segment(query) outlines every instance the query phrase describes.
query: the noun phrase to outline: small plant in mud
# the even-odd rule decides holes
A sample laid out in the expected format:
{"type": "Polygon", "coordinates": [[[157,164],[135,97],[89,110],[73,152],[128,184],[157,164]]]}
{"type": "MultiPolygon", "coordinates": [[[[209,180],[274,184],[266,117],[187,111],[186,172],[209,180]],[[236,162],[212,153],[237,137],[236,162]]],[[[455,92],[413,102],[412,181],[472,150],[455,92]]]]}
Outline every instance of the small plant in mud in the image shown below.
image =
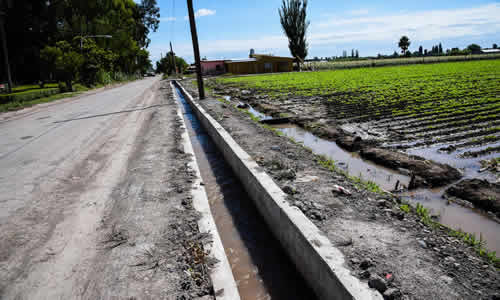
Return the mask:
{"type": "MultiPolygon", "coordinates": [[[[495,251],[488,251],[486,248],[486,243],[481,234],[479,239],[472,233],[466,233],[459,229],[455,230],[439,223],[433,220],[430,215],[428,208],[425,208],[421,203],[416,203],[415,210],[416,214],[424,224],[430,227],[435,230],[439,228],[445,229],[450,236],[458,238],[468,245],[474,248],[475,251],[482,257],[486,258],[490,263],[494,264],[496,268],[500,268],[500,258],[497,257],[495,251]]],[[[408,211],[410,211],[410,207],[408,205],[408,211]]]]}
{"type": "Polygon", "coordinates": [[[403,204],[399,206],[400,210],[408,214],[409,212],[410,214],[410,206],[407,204],[403,204]]]}
{"type": "Polygon", "coordinates": [[[384,193],[384,191],[375,183],[371,181],[365,181],[360,177],[352,176],[343,170],[338,168],[333,160],[329,159],[323,155],[317,155],[316,161],[322,166],[331,171],[343,175],[351,181],[356,187],[365,189],[372,192],[377,193],[384,193]]]}

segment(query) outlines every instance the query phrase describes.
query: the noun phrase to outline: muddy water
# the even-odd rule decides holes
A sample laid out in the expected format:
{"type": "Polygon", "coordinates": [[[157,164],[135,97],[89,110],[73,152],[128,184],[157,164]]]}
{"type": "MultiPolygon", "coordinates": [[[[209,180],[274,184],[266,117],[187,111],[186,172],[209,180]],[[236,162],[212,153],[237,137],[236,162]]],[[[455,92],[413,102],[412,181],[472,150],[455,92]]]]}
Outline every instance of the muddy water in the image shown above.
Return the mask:
{"type": "MultiPolygon", "coordinates": [[[[467,232],[474,233],[478,239],[480,235],[486,240],[488,249],[500,253],[500,224],[488,217],[481,211],[464,207],[453,203],[449,204],[443,197],[444,192],[447,187],[436,189],[420,189],[402,194],[405,198],[411,201],[420,203],[427,207],[431,208],[433,212],[439,214],[439,222],[456,229],[461,229],[467,232]]],[[[490,172],[479,172],[481,167],[480,160],[497,157],[499,153],[494,153],[474,158],[463,158],[458,156],[466,151],[478,150],[492,145],[473,147],[459,150],[455,152],[449,153],[439,151],[437,150],[445,145],[434,145],[429,147],[409,149],[405,152],[432,160],[448,164],[459,169],[463,172],[465,178],[476,178],[485,179],[491,182],[495,182],[497,180],[495,175],[490,172]]]]}
{"type": "MultiPolygon", "coordinates": [[[[466,232],[473,233],[478,237],[482,236],[490,250],[500,252],[500,224],[490,218],[480,211],[464,207],[454,203],[448,204],[442,196],[447,187],[437,189],[420,189],[402,194],[404,198],[415,203],[419,203],[431,209],[433,213],[438,214],[439,222],[455,229],[461,229],[466,232]]],[[[393,190],[396,179],[407,186],[409,178],[392,170],[362,159],[357,153],[351,153],[340,148],[336,143],[322,139],[299,127],[290,124],[272,125],[288,136],[310,148],[317,154],[322,154],[336,161],[338,166],[345,169],[348,173],[376,183],[385,190],[393,190]]],[[[497,179],[490,172],[478,173],[480,167],[479,160],[490,157],[484,156],[480,158],[460,158],[444,153],[438,153],[437,148],[415,149],[409,153],[437,161],[447,163],[464,171],[464,177],[484,178],[493,181],[497,179]]]]}
{"type": "Polygon", "coordinates": [[[236,281],[242,299],[317,299],[286,255],[278,242],[274,238],[260,215],[240,183],[196,118],[178,90],[176,91],[183,106],[183,112],[204,183],[211,209],[236,281]]]}
{"type": "Polygon", "coordinates": [[[495,175],[490,172],[484,172],[480,173],[481,166],[480,161],[483,160],[498,157],[498,153],[493,153],[476,157],[460,157],[460,155],[467,151],[476,151],[484,149],[488,147],[495,147],[500,145],[500,143],[495,143],[482,146],[464,148],[451,153],[442,152],[437,149],[445,147],[452,144],[443,144],[435,145],[423,148],[415,148],[406,150],[407,154],[417,155],[425,158],[431,160],[444,163],[459,169],[463,172],[465,178],[478,178],[485,179],[491,182],[497,181],[495,175]]]}
{"type": "Polygon", "coordinates": [[[441,223],[455,229],[460,229],[469,233],[474,233],[477,238],[481,236],[486,242],[486,249],[500,253],[500,224],[493,220],[477,209],[472,209],[464,207],[454,203],[448,203],[442,196],[447,187],[436,189],[419,189],[412,191],[403,194],[403,198],[415,203],[420,203],[439,215],[438,220],[441,223]]]}
{"type": "MultiPolygon", "coordinates": [[[[438,220],[442,224],[474,234],[479,238],[481,236],[486,241],[488,249],[500,253],[500,224],[490,218],[480,211],[464,207],[453,203],[449,204],[442,196],[447,187],[437,189],[420,189],[402,194],[404,198],[414,203],[420,203],[426,207],[430,208],[432,212],[439,215],[438,220]]],[[[314,153],[324,155],[336,161],[339,167],[343,167],[348,173],[376,183],[385,190],[393,190],[396,179],[407,186],[409,178],[394,171],[360,158],[358,154],[349,152],[342,149],[335,143],[322,139],[299,127],[289,124],[273,125],[286,135],[312,149],[314,153]],[[338,163],[346,163],[343,165],[338,163]]],[[[486,156],[479,158],[458,158],[445,153],[438,153],[436,149],[443,146],[439,146],[435,148],[416,149],[409,153],[449,164],[464,171],[464,178],[483,178],[492,181],[496,180],[495,176],[488,172],[478,173],[480,167],[479,160],[490,157],[486,156]]]]}
{"type": "Polygon", "coordinates": [[[357,153],[345,151],[334,142],[317,137],[308,131],[292,124],[281,124],[279,125],[271,125],[289,137],[309,148],[316,154],[324,155],[335,161],[336,166],[346,171],[351,175],[361,177],[362,179],[374,182],[387,191],[393,190],[398,180],[403,185],[407,186],[409,182],[409,177],[401,174],[393,170],[375,164],[369,161],[362,159],[357,153]]]}

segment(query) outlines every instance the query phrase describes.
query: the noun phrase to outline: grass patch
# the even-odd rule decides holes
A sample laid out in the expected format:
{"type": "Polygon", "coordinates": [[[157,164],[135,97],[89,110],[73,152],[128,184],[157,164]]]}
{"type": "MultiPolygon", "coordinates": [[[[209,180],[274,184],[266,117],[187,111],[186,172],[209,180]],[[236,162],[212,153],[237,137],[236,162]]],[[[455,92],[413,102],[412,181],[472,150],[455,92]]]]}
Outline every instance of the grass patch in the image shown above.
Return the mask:
{"type": "Polygon", "coordinates": [[[422,223],[427,226],[435,230],[439,229],[443,229],[449,236],[457,238],[462,241],[467,245],[472,247],[479,256],[484,258],[490,263],[494,265],[496,269],[500,268],[500,258],[497,257],[495,251],[489,251],[486,247],[486,242],[480,234],[479,240],[473,233],[469,233],[465,232],[460,229],[456,230],[440,223],[432,219],[429,209],[418,203],[413,207],[408,203],[404,203],[399,206],[400,210],[408,214],[413,213],[417,215],[422,223]]]}
{"type": "Polygon", "coordinates": [[[73,97],[79,94],[81,94],[81,92],[73,92],[69,93],[62,93],[53,95],[46,97],[40,98],[33,100],[21,102],[16,101],[3,104],[0,104],[0,112],[12,111],[21,109],[26,107],[30,107],[37,104],[46,103],[65,98],[73,97]]]}
{"type": "Polygon", "coordinates": [[[363,180],[361,176],[359,177],[350,175],[344,170],[338,168],[335,164],[334,160],[330,159],[323,155],[317,155],[317,160],[316,158],[317,163],[331,171],[342,175],[349,179],[357,188],[365,189],[374,193],[382,194],[385,193],[375,182],[363,180]]]}

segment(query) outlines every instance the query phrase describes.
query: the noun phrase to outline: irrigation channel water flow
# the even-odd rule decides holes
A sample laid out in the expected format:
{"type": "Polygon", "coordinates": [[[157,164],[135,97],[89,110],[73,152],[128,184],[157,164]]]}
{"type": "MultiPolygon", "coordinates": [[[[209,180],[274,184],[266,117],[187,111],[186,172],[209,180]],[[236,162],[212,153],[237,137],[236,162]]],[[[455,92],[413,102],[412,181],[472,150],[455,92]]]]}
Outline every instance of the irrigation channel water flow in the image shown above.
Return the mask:
{"type": "Polygon", "coordinates": [[[242,299],[316,299],[314,294],[286,254],[279,243],[274,237],[241,184],[211,139],[203,128],[179,89],[175,88],[177,99],[181,103],[185,120],[199,167],[213,216],[227,256],[242,299]]]}
{"type": "MultiPolygon", "coordinates": [[[[335,161],[337,166],[349,174],[375,183],[385,190],[389,191],[393,189],[397,180],[407,187],[410,178],[394,170],[384,167],[362,158],[358,154],[344,150],[334,142],[323,139],[294,124],[286,123],[270,125],[279,130],[286,136],[291,138],[309,148],[316,154],[323,155],[335,161]]],[[[403,198],[414,203],[419,203],[431,209],[433,213],[437,214],[439,222],[455,229],[460,229],[466,232],[474,233],[477,238],[481,237],[486,243],[486,248],[492,251],[500,252],[500,224],[489,217],[482,211],[465,207],[454,203],[448,203],[442,196],[447,187],[432,189],[422,188],[402,193],[403,198]]],[[[486,175],[477,173],[478,168],[471,159],[453,160],[449,158],[443,162],[464,170],[464,178],[476,177],[494,180],[486,175]]],[[[435,149],[431,149],[426,152],[422,151],[409,153],[419,155],[426,158],[441,161],[437,154],[429,155],[435,149]]],[[[272,118],[252,108],[248,111],[261,120],[268,120],[272,118]]]]}

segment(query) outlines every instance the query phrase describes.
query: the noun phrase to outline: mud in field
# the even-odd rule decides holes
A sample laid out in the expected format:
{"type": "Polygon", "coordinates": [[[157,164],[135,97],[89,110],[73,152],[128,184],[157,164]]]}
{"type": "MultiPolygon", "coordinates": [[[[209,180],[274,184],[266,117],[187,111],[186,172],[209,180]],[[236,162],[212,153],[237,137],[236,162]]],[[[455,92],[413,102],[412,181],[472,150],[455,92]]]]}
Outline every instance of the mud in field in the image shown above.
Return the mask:
{"type": "MultiPolygon", "coordinates": [[[[318,163],[318,157],[302,146],[293,142],[286,137],[279,136],[250,119],[247,114],[236,109],[233,104],[214,99],[209,99],[199,102],[211,114],[215,117],[240,145],[246,151],[257,161],[283,190],[289,195],[288,201],[299,209],[322,230],[325,234],[345,255],[353,274],[364,280],[369,281],[389,298],[398,299],[490,299],[500,296],[500,273],[483,258],[478,256],[474,249],[455,238],[448,235],[446,229],[440,227],[435,229],[426,226],[412,213],[406,213],[399,208],[399,197],[369,192],[361,185],[352,181],[343,174],[331,171],[318,163]]],[[[196,91],[191,86],[190,91],[196,96],[196,91]]]]}
{"type": "MultiPolygon", "coordinates": [[[[364,168],[360,174],[358,169],[352,170],[349,174],[374,182],[386,190],[394,190],[396,182],[389,180],[381,180],[380,176],[387,167],[397,175],[411,177],[409,181],[400,180],[398,187],[409,188],[412,192],[404,194],[408,201],[422,202],[418,199],[429,199],[436,202],[429,206],[441,209],[433,213],[455,216],[451,218],[442,217],[438,219],[444,224],[456,227],[456,220],[463,218],[461,229],[479,234],[478,226],[468,226],[486,217],[496,222],[494,216],[497,212],[493,210],[490,214],[480,205],[471,213],[467,211],[473,204],[467,200],[457,202],[466,208],[460,213],[454,209],[446,210],[448,201],[445,199],[444,188],[457,183],[462,179],[476,178],[496,182],[500,180],[498,172],[481,166],[481,161],[499,157],[498,128],[499,122],[495,115],[500,105],[499,99],[490,99],[485,105],[471,104],[457,105],[457,112],[450,108],[445,118],[436,113],[423,111],[421,115],[413,115],[391,116],[389,107],[387,112],[376,115],[362,107],[339,106],[331,101],[331,97],[343,97],[347,95],[331,95],[300,97],[289,94],[278,97],[271,97],[261,91],[248,89],[242,90],[234,86],[227,87],[218,83],[212,83],[215,94],[230,95],[233,102],[241,101],[249,104],[260,112],[278,119],[285,117],[294,125],[284,125],[290,127],[298,125],[317,138],[325,139],[333,143],[332,149],[339,147],[376,164],[376,168],[364,168]],[[429,187],[439,192],[428,192],[429,187]],[[468,110],[475,112],[471,114],[468,110]]],[[[491,249],[500,249],[500,243],[496,242],[498,234],[488,234],[491,249]]],[[[339,162],[338,167],[347,169],[341,152],[331,159],[339,162]]],[[[492,233],[499,228],[492,223],[482,231],[492,233]]]]}

